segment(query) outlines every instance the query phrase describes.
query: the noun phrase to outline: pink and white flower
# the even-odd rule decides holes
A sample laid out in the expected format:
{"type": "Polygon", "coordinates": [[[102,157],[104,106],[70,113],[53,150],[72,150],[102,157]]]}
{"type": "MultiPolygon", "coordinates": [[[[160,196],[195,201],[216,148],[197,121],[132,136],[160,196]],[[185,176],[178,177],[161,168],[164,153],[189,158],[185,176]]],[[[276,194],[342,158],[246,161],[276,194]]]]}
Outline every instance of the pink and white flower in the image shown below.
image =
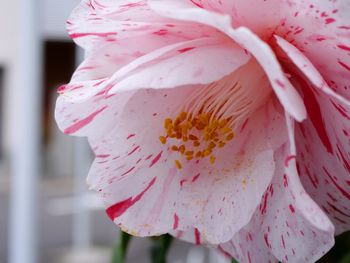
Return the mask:
{"type": "Polygon", "coordinates": [[[315,262],[334,245],[334,235],[348,230],[350,225],[350,93],[350,2],[346,0],[321,1],[283,0],[84,0],[74,11],[68,22],[69,35],[86,50],[86,58],[75,73],[70,83],[59,89],[60,96],[57,102],[56,117],[60,128],[67,134],[87,137],[96,155],[88,179],[89,186],[102,194],[108,216],[125,231],[138,236],[157,235],[168,232],[178,237],[195,243],[212,245],[244,262],[315,262]]]}

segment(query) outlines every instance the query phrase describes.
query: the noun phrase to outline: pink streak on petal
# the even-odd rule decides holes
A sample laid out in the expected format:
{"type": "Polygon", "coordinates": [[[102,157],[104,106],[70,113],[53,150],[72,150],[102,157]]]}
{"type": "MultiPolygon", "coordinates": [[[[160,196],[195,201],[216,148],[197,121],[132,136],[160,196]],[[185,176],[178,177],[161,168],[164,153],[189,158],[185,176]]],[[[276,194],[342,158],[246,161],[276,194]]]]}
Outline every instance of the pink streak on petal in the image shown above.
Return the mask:
{"type": "Polygon", "coordinates": [[[201,244],[200,233],[198,229],[196,227],[194,231],[195,239],[195,243],[196,245],[200,245],[201,244]]]}
{"type": "Polygon", "coordinates": [[[72,134],[76,132],[87,125],[91,122],[93,121],[93,120],[96,116],[107,108],[107,106],[104,106],[104,107],[98,110],[91,114],[87,117],[75,123],[69,127],[64,130],[64,133],[67,134],[72,134]]]}
{"type": "Polygon", "coordinates": [[[192,178],[192,182],[194,182],[199,178],[200,174],[199,172],[197,175],[196,175],[192,178]]]}
{"type": "Polygon", "coordinates": [[[156,180],[156,177],[154,177],[149,184],[146,189],[139,194],[134,198],[131,197],[112,206],[106,209],[106,212],[110,219],[113,220],[118,217],[119,217],[125,212],[132,206],[141,199],[144,194],[153,186],[156,180]]]}
{"type": "Polygon", "coordinates": [[[150,168],[158,162],[161,157],[161,156],[163,152],[162,150],[152,161],[149,167],[150,167],[150,168]]]}
{"type": "Polygon", "coordinates": [[[108,32],[106,33],[76,33],[68,35],[73,39],[87,36],[94,36],[103,37],[114,36],[118,34],[115,32],[108,32]]]}
{"type": "Polygon", "coordinates": [[[296,157],[295,155],[291,155],[287,157],[285,161],[285,166],[288,167],[290,161],[297,158],[296,157]]]}
{"type": "Polygon", "coordinates": [[[174,229],[175,231],[178,227],[179,223],[179,218],[177,214],[175,212],[174,217],[173,231],[174,229]]]}
{"type": "Polygon", "coordinates": [[[140,148],[140,146],[136,146],[138,147],[135,147],[132,151],[128,153],[128,156],[132,155],[132,154],[140,148]]]}
{"type": "Polygon", "coordinates": [[[341,45],[342,44],[338,45],[339,48],[346,51],[350,51],[350,47],[349,46],[341,45]]]}
{"type": "Polygon", "coordinates": [[[343,196],[350,200],[350,194],[338,184],[328,171],[324,166],[323,169],[331,180],[335,186],[336,186],[343,196]]]}
{"type": "Polygon", "coordinates": [[[137,135],[134,134],[130,134],[127,138],[127,140],[128,140],[133,137],[137,135]]]}
{"type": "Polygon", "coordinates": [[[338,63],[344,68],[349,71],[350,71],[350,66],[339,60],[338,63]]]}

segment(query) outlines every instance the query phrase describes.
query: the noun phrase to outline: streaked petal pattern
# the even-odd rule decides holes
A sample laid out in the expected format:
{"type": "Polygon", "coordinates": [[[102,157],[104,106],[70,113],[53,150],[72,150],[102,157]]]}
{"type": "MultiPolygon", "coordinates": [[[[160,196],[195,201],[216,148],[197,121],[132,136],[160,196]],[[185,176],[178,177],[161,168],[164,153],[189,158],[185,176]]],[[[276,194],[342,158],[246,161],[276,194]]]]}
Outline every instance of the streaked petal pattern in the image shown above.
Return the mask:
{"type": "Polygon", "coordinates": [[[83,0],[73,12],[67,23],[70,37],[86,51],[84,61],[75,72],[70,83],[60,87],[56,110],[56,119],[59,127],[66,134],[87,137],[96,156],[87,180],[90,188],[99,192],[105,204],[107,215],[123,230],[136,236],[150,236],[170,233],[183,240],[212,247],[243,262],[316,262],[334,245],[334,235],[349,230],[350,226],[350,30],[350,1],[282,0],[255,1],[230,0],[83,0]]]}

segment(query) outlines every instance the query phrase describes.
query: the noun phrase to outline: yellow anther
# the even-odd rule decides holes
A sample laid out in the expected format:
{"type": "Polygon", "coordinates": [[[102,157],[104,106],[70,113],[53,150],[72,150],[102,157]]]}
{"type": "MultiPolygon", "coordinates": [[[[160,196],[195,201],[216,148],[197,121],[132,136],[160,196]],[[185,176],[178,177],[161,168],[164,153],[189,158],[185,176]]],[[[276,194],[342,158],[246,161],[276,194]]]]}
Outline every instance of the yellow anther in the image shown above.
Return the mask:
{"type": "Polygon", "coordinates": [[[203,151],[202,156],[204,157],[209,156],[212,152],[212,150],[211,149],[207,149],[203,151]]]}
{"type": "Polygon", "coordinates": [[[181,122],[185,120],[187,116],[187,113],[185,112],[181,112],[181,113],[178,118],[179,118],[179,119],[181,122]]]}
{"type": "Polygon", "coordinates": [[[185,155],[193,155],[194,153],[194,151],[187,151],[186,150],[185,155]]]}
{"type": "Polygon", "coordinates": [[[174,145],[175,146],[173,146],[170,148],[174,151],[179,151],[179,148],[178,147],[174,145]]]}
{"type": "Polygon", "coordinates": [[[162,144],[166,144],[166,140],[167,142],[166,137],[162,136],[161,136],[160,135],[159,139],[162,144]]]}
{"type": "Polygon", "coordinates": [[[192,129],[193,127],[193,125],[191,121],[187,121],[186,124],[188,128],[188,129],[192,129]]]}
{"type": "Polygon", "coordinates": [[[216,130],[218,128],[219,124],[219,122],[218,121],[214,121],[210,126],[210,127],[212,130],[216,130]]]}
{"type": "Polygon", "coordinates": [[[205,133],[204,136],[204,140],[206,141],[210,140],[210,133],[205,133]]]}
{"type": "Polygon", "coordinates": [[[172,124],[172,119],[168,118],[166,120],[165,118],[164,124],[164,128],[167,129],[168,129],[170,124],[172,124]]]}
{"type": "Polygon", "coordinates": [[[220,121],[219,126],[219,128],[223,128],[228,124],[228,120],[227,119],[223,119],[225,120],[220,121]]]}
{"type": "Polygon", "coordinates": [[[198,137],[194,136],[196,135],[190,134],[189,137],[190,140],[197,141],[198,139],[198,137]]]}
{"type": "Polygon", "coordinates": [[[172,134],[173,130],[173,128],[172,124],[169,124],[168,129],[167,127],[166,131],[168,135],[172,134]]]}
{"type": "Polygon", "coordinates": [[[196,147],[200,146],[200,142],[198,141],[194,141],[193,143],[194,147],[196,147]]]}
{"type": "MultiPolygon", "coordinates": [[[[221,119],[216,117],[213,112],[205,113],[205,107],[202,107],[196,114],[184,111],[179,113],[174,119],[168,118],[164,120],[164,128],[166,133],[164,136],[160,136],[159,139],[162,144],[166,144],[170,139],[171,145],[171,150],[178,153],[184,157],[182,158],[189,161],[195,158],[198,159],[205,158],[210,156],[209,160],[211,164],[214,164],[216,158],[213,154],[214,151],[224,147],[228,141],[232,140],[235,135],[230,126],[231,119],[229,118],[221,119]]],[[[176,166],[178,169],[182,169],[181,159],[175,161],[176,166]]]]}
{"type": "Polygon", "coordinates": [[[208,118],[207,114],[201,114],[199,117],[199,119],[201,123],[201,124],[206,125],[207,125],[209,121],[208,118]]]}
{"type": "Polygon", "coordinates": [[[175,164],[178,169],[182,169],[182,166],[179,160],[175,160],[175,164]]]}
{"type": "Polygon", "coordinates": [[[234,137],[234,133],[231,133],[227,135],[226,139],[227,141],[231,141],[234,137]]]}
{"type": "Polygon", "coordinates": [[[184,153],[186,149],[184,145],[181,145],[179,148],[179,152],[182,154],[184,154],[184,153]]]}
{"type": "Polygon", "coordinates": [[[218,145],[218,148],[222,148],[227,144],[224,142],[220,141],[218,145]]]}
{"type": "Polygon", "coordinates": [[[183,135],[187,135],[188,129],[187,125],[183,125],[182,127],[181,125],[181,131],[183,135]]]}
{"type": "Polygon", "coordinates": [[[218,137],[220,135],[216,132],[212,132],[210,135],[210,139],[213,139],[218,137]]]}
{"type": "Polygon", "coordinates": [[[196,127],[197,130],[202,130],[206,127],[205,124],[201,123],[197,123],[195,127],[196,127]]]}
{"type": "Polygon", "coordinates": [[[224,134],[232,132],[232,129],[226,126],[227,127],[222,128],[222,130],[221,130],[224,134]]]}
{"type": "Polygon", "coordinates": [[[216,145],[214,142],[210,142],[209,146],[208,147],[208,148],[213,149],[217,146],[216,145]]]}

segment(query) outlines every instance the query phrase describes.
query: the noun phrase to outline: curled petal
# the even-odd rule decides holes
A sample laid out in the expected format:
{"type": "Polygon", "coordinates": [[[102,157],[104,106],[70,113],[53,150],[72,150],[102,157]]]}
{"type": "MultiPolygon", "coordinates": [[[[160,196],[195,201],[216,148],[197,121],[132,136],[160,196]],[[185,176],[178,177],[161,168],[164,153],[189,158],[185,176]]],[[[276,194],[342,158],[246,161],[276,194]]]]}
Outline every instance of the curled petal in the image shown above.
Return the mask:
{"type": "Polygon", "coordinates": [[[276,167],[275,174],[269,188],[265,193],[261,203],[260,208],[255,214],[251,222],[238,233],[234,237],[231,241],[221,245],[223,250],[237,256],[237,259],[243,262],[260,262],[261,258],[265,258],[267,262],[285,261],[292,262],[314,262],[324,255],[334,244],[334,227],[328,218],[315,202],[313,201],[304,189],[300,182],[296,166],[293,125],[292,120],[287,116],[289,135],[290,133],[290,143],[283,146],[275,153],[276,167]]]}
{"type": "Polygon", "coordinates": [[[281,103],[284,107],[293,117],[299,121],[301,121],[306,118],[306,113],[304,104],[296,90],[291,84],[285,75],[271,48],[249,29],[244,27],[233,29],[231,25],[231,18],[228,16],[215,13],[204,10],[193,4],[191,4],[185,0],[173,0],[169,1],[159,0],[151,0],[149,3],[151,7],[158,13],[164,16],[185,21],[193,21],[216,28],[224,33],[237,43],[250,52],[254,56],[264,69],[270,80],[272,86],[281,103]]]}
{"type": "Polygon", "coordinates": [[[274,170],[273,151],[287,140],[286,133],[281,124],[283,118],[274,107],[271,101],[264,110],[258,111],[242,126],[235,142],[218,151],[217,162],[213,167],[208,160],[182,162],[182,169],[177,169],[175,163],[179,156],[164,145],[159,142],[158,135],[162,133],[164,120],[196,87],[181,87],[182,93],[175,89],[167,90],[140,90],[128,102],[119,120],[118,127],[105,134],[90,138],[97,157],[91,170],[88,180],[90,186],[101,193],[108,213],[114,222],[130,233],[141,236],[156,235],[175,229],[182,231],[195,227],[199,232],[204,233],[200,242],[219,243],[231,239],[233,234],[249,222],[260,201],[265,188],[269,183],[274,170]],[[264,170],[264,176],[260,175],[264,170]]]}
{"type": "Polygon", "coordinates": [[[310,0],[306,1],[294,0],[292,1],[284,1],[281,7],[282,18],[284,17],[283,21],[276,30],[275,34],[283,38],[298,48],[312,63],[318,70],[331,88],[338,94],[343,96],[344,98],[349,99],[350,59],[349,53],[350,47],[350,20],[349,16],[350,8],[350,2],[345,0],[333,1],[324,1],[310,0]]]}
{"type": "Polygon", "coordinates": [[[350,121],[350,107],[347,105],[330,97],[325,94],[317,92],[308,81],[300,77],[299,82],[303,89],[304,96],[308,99],[307,107],[310,117],[307,121],[297,126],[296,140],[299,154],[298,157],[298,163],[302,181],[306,189],[328,215],[335,225],[337,234],[338,234],[350,229],[350,194],[349,196],[350,188],[349,177],[350,167],[349,163],[350,157],[348,149],[349,147],[350,121]]]}
{"type": "Polygon", "coordinates": [[[247,63],[250,57],[243,49],[229,42],[216,44],[209,44],[214,41],[210,39],[202,39],[202,41],[191,41],[194,43],[188,43],[187,47],[182,47],[175,50],[176,53],[163,59],[159,58],[151,63],[142,67],[130,74],[119,82],[111,92],[144,88],[172,88],[180,86],[195,84],[207,84],[218,80],[234,71],[241,66],[247,63]]]}
{"type": "Polygon", "coordinates": [[[321,90],[327,94],[333,97],[344,104],[350,106],[350,101],[335,92],[329,87],[327,83],[316,68],[312,63],[303,53],[290,43],[284,39],[278,36],[275,36],[277,43],[281,49],[285,52],[288,57],[309,80],[315,87],[321,90]]]}

